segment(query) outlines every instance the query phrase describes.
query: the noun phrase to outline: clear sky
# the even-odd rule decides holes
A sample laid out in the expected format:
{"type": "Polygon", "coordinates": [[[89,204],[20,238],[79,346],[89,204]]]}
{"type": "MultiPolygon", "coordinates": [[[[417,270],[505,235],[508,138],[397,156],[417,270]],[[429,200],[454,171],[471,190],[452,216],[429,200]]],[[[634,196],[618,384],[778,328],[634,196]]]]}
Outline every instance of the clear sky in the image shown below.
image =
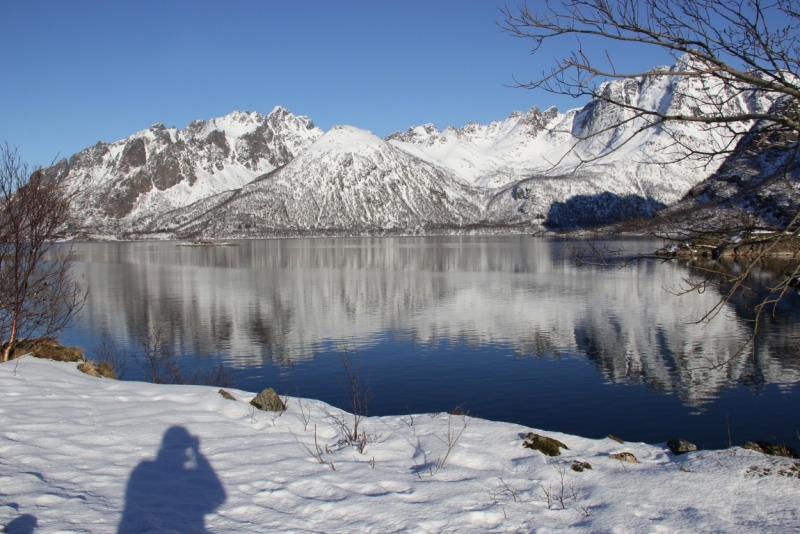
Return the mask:
{"type": "MultiPolygon", "coordinates": [[[[531,43],[502,34],[498,28],[500,0],[393,0],[181,1],[177,0],[95,1],[27,0],[4,3],[0,20],[0,140],[19,147],[24,158],[32,163],[47,164],[57,155],[66,157],[100,140],[112,142],[158,122],[182,128],[193,120],[222,116],[234,110],[270,112],[277,104],[308,117],[325,130],[339,123],[367,129],[381,136],[431,121],[441,128],[505,118],[511,111],[557,105],[562,111],[585,103],[547,93],[513,88],[513,77],[529,80],[551,65],[554,56],[564,57],[575,40],[530,56],[531,43]]],[[[647,68],[671,62],[669,58],[625,53],[618,68],[647,68]]]]}

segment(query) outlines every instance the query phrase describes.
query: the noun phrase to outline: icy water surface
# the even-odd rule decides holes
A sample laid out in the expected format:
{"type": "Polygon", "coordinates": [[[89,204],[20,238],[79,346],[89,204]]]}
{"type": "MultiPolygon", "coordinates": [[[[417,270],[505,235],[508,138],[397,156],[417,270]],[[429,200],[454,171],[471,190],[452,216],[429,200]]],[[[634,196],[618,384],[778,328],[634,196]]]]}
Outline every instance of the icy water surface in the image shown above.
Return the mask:
{"type": "MultiPolygon", "coordinates": [[[[714,290],[677,297],[669,291],[695,272],[679,262],[640,261],[622,268],[576,266],[568,249],[586,243],[522,236],[350,238],[244,241],[232,247],[183,247],[174,242],[76,243],[76,270],[89,286],[89,299],[77,323],[62,339],[91,350],[105,334],[132,351],[152,328],[161,328],[187,368],[213,365],[220,361],[234,371],[238,388],[257,392],[267,386],[349,408],[338,381],[344,375],[338,355],[344,349],[360,362],[371,387],[370,416],[446,411],[460,405],[476,416],[597,438],[612,434],[631,441],[658,443],[680,436],[708,449],[748,440],[765,440],[800,447],[800,335],[797,331],[800,300],[794,292],[781,303],[776,319],[767,320],[754,352],[736,355],[748,332],[748,301],[728,303],[718,318],[707,325],[694,324],[721,296],[714,290]]],[[[651,253],[660,243],[642,240],[625,242],[626,249],[651,253]]],[[[757,277],[769,281],[782,267],[757,269],[757,277]]],[[[130,360],[125,379],[140,379],[139,368],[130,360]]]]}

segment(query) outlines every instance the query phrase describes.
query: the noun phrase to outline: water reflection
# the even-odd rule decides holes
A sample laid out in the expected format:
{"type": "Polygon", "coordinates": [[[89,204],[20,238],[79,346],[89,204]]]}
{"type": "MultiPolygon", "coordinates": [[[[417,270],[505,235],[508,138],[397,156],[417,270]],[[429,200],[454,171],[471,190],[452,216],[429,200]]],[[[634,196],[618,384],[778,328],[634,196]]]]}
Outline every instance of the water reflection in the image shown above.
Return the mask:
{"type": "MultiPolygon", "coordinates": [[[[309,358],[332,343],[347,339],[365,350],[387,336],[433,347],[442,342],[476,345],[504,345],[520,356],[586,355],[610,381],[646,384],[653,389],[677,393],[686,405],[700,406],[734,383],[792,384],[800,380],[798,358],[786,349],[800,344],[792,326],[771,321],[754,354],[735,355],[749,333],[745,306],[740,303],[727,304],[721,317],[707,325],[692,324],[717,302],[720,294],[712,291],[676,297],[664,288],[680,285],[688,270],[677,262],[639,262],[623,269],[574,267],[563,241],[511,236],[481,237],[248,240],[236,247],[179,247],[174,243],[99,243],[78,245],[76,270],[90,282],[90,297],[77,329],[96,339],[104,331],[123,343],[142,338],[150,328],[159,326],[183,354],[220,354],[236,367],[262,365],[266,361],[297,361],[309,358]]],[[[627,245],[650,253],[658,244],[641,240],[627,245]]]]}

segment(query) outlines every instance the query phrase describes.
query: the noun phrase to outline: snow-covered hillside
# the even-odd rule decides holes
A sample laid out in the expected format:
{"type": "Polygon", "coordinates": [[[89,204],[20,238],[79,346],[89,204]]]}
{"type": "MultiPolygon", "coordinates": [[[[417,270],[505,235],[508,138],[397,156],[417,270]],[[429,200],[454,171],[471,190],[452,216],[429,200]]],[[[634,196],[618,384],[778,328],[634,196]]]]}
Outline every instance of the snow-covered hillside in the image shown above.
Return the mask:
{"type": "Polygon", "coordinates": [[[5,395],[0,411],[0,489],[0,523],[9,534],[72,532],[213,532],[217,533],[306,532],[681,532],[704,533],[798,532],[800,525],[797,508],[800,491],[796,461],[736,447],[719,451],[694,451],[677,457],[663,444],[626,443],[532,430],[566,445],[555,458],[523,446],[528,427],[445,413],[363,418],[360,428],[367,438],[363,448],[345,443],[343,436],[352,423],[352,415],[319,401],[290,397],[285,412],[260,412],[248,403],[255,394],[231,389],[235,401],[221,397],[217,388],[122,382],[83,375],[74,364],[26,357],[0,365],[0,387],[5,395]],[[613,457],[624,453],[632,455],[636,464],[613,457]]]}
{"type": "MultiPolygon", "coordinates": [[[[217,120],[195,122],[180,131],[159,124],[113,144],[98,143],[49,170],[80,190],[72,233],[220,237],[285,235],[467,232],[551,229],[590,226],[642,215],[676,202],[723,164],[723,158],[700,162],[677,152],[675,140],[705,152],[725,146],[733,134],[726,128],[712,128],[691,123],[643,129],[645,119],[605,100],[609,96],[636,106],[689,116],[707,113],[709,93],[726,114],[763,110],[771,104],[745,93],[729,95],[709,81],[668,74],[688,68],[684,59],[671,68],[662,67],[641,78],[609,82],[600,88],[601,95],[582,108],[561,113],[555,108],[512,113],[508,118],[485,125],[470,123],[461,128],[448,127],[441,131],[430,123],[392,134],[383,140],[355,127],[338,126],[325,135],[306,117],[297,117],[279,107],[266,116],[238,111],[217,120]]],[[[733,125],[746,130],[749,124],[733,125]]]]}
{"type": "MultiPolygon", "coordinates": [[[[379,233],[383,231],[404,231],[440,226],[457,227],[470,224],[481,218],[480,191],[468,186],[446,172],[396,148],[368,132],[348,126],[337,126],[330,130],[299,156],[285,166],[244,186],[231,198],[195,218],[178,213],[171,216],[173,221],[188,221],[180,226],[167,226],[168,230],[187,235],[258,235],[262,232],[273,232],[301,230],[311,233],[336,231],[344,233],[379,233]]],[[[157,226],[169,222],[163,219],[157,226]]],[[[192,205],[186,212],[195,210],[192,205]]]]}

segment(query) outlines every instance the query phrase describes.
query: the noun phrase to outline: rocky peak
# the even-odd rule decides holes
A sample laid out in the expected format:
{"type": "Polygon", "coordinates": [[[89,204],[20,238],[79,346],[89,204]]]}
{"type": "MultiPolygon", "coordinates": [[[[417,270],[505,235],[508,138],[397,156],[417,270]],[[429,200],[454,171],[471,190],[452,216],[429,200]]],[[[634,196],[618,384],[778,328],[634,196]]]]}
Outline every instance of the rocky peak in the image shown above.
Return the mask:
{"type": "Polygon", "coordinates": [[[518,112],[513,117],[509,117],[506,122],[516,119],[515,127],[523,134],[530,137],[536,137],[542,132],[548,130],[548,125],[556,119],[559,115],[558,109],[553,105],[543,113],[537,106],[533,106],[525,113],[518,112]]]}
{"type": "Polygon", "coordinates": [[[306,117],[296,117],[284,108],[277,107],[266,117],[257,112],[237,111],[216,119],[194,121],[182,130],[168,129],[161,123],[157,123],[124,139],[109,145],[101,142],[80,152],[50,168],[47,174],[76,185],[92,183],[76,200],[76,204],[89,218],[118,220],[132,216],[146,204],[145,199],[155,196],[165,200],[155,200],[164,207],[181,207],[213,193],[238,188],[258,176],[290,162],[323,133],[306,117]]]}
{"type": "Polygon", "coordinates": [[[414,144],[422,144],[428,141],[431,137],[435,137],[439,135],[439,129],[432,123],[426,123],[426,124],[409,128],[406,132],[396,131],[385,138],[386,141],[394,140],[414,144]]]}

